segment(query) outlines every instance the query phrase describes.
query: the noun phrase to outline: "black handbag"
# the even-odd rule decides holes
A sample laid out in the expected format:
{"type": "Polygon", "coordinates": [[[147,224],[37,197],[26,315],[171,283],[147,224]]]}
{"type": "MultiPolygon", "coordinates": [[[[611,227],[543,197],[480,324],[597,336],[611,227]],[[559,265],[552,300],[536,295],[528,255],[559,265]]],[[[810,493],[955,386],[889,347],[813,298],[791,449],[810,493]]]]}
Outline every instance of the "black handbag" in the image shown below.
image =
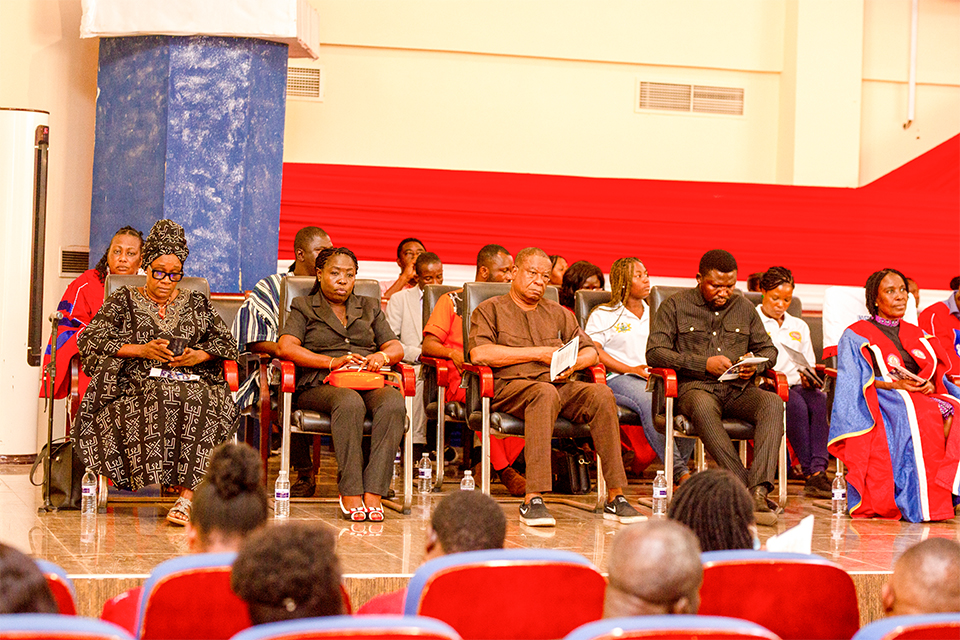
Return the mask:
{"type": "Polygon", "coordinates": [[[56,440],[42,448],[33,465],[30,475],[30,481],[35,486],[44,486],[44,481],[36,482],[35,477],[38,468],[45,468],[45,460],[51,449],[53,453],[50,464],[49,501],[56,508],[66,510],[77,510],[81,509],[82,491],[82,478],[85,472],[85,466],[74,448],[74,442],[66,438],[56,440]]]}
{"type": "Polygon", "coordinates": [[[579,495],[588,494],[591,490],[591,481],[589,469],[590,465],[590,454],[576,447],[572,446],[561,449],[553,449],[551,457],[553,482],[552,491],[556,493],[579,495]]]}

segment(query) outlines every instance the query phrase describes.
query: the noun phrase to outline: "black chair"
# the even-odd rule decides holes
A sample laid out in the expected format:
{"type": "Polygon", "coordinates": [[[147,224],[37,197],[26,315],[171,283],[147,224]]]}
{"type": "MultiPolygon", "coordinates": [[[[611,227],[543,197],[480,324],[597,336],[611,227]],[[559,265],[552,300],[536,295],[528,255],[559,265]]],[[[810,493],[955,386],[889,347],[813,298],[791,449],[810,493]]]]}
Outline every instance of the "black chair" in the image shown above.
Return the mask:
{"type": "MultiPolygon", "coordinates": [[[[280,372],[280,389],[282,401],[282,418],[283,430],[280,471],[289,474],[290,460],[290,437],[292,433],[302,433],[310,435],[332,435],[329,414],[292,408],[292,395],[295,390],[295,367],[292,362],[276,359],[270,367],[280,372]]],[[[384,499],[383,504],[404,514],[411,513],[412,497],[412,467],[413,445],[410,426],[415,390],[415,380],[413,368],[403,363],[396,363],[392,368],[402,375],[402,391],[405,397],[407,415],[403,448],[404,492],[402,505],[384,499]]],[[[317,280],[312,276],[288,276],[282,279],[280,295],[280,320],[279,327],[281,334],[294,298],[308,295],[317,280]]],[[[381,295],[379,283],[371,279],[356,279],[354,286],[354,294],[380,299],[381,295]]],[[[369,435],[373,426],[368,416],[364,421],[364,434],[369,435]]],[[[315,446],[314,465],[318,463],[317,450],[315,446]]]]}
{"type": "MultiPolygon", "coordinates": [[[[423,400],[428,422],[431,415],[436,415],[436,440],[438,461],[442,459],[445,448],[445,427],[448,420],[466,425],[465,409],[462,403],[446,401],[445,396],[449,372],[454,366],[453,362],[446,359],[429,357],[421,355],[419,359],[423,366],[422,371],[424,386],[423,400]]],[[[445,285],[428,285],[424,288],[422,305],[423,315],[423,327],[427,325],[434,309],[440,298],[447,293],[456,290],[460,287],[445,285]]],[[[441,491],[444,479],[444,464],[438,462],[436,476],[434,482],[434,491],[441,491]]],[[[468,444],[464,440],[464,460],[467,461],[468,444]]]]}
{"type": "MultiPolygon", "coordinates": [[[[688,417],[674,413],[674,401],[678,394],[678,384],[675,370],[663,368],[655,368],[651,371],[650,382],[653,386],[653,403],[655,428],[666,435],[665,458],[665,475],[672,478],[674,437],[696,438],[695,456],[698,470],[706,469],[705,451],[696,427],[688,417]]],[[[747,441],[753,439],[755,426],[745,421],[724,418],[722,423],[730,438],[739,442],[740,461],[746,466],[747,450],[747,441]]],[[[786,417],[784,412],[784,427],[779,455],[779,471],[778,475],[779,493],[778,500],[781,510],[787,503],[787,456],[785,423],[786,417]]],[[[653,286],[647,300],[653,323],[660,305],[668,298],[686,289],[685,287],[653,286]]],[[[766,384],[785,402],[789,399],[789,389],[784,375],[768,368],[764,374],[766,384]]],[[[753,292],[745,293],[738,291],[754,304],[759,304],[760,294],[753,292]]],[[[799,298],[795,297],[788,310],[798,314],[801,306],[799,298]]],[[[673,485],[668,482],[668,500],[672,499],[673,485]]]]}
{"type": "MultiPolygon", "coordinates": [[[[490,438],[492,433],[508,436],[524,437],[524,421],[507,413],[491,412],[490,404],[495,392],[492,368],[471,363],[469,357],[470,317],[479,304],[490,298],[506,294],[510,288],[510,283],[474,283],[464,284],[463,330],[464,338],[464,374],[468,380],[466,392],[466,404],[468,423],[471,429],[481,434],[481,489],[484,494],[490,495],[490,438]]],[[[597,501],[594,506],[573,500],[549,497],[546,501],[560,503],[589,511],[602,512],[607,493],[600,460],[597,455],[597,501]]],[[[553,438],[581,438],[590,436],[589,424],[574,423],[560,416],[557,421],[553,433],[553,438]]],[[[605,374],[602,367],[596,366],[590,370],[595,383],[605,384],[605,374]]],[[[557,301],[557,288],[548,286],[544,298],[557,301]]]]}
{"type": "MultiPolygon", "coordinates": [[[[574,312],[579,325],[585,329],[588,318],[593,309],[600,305],[609,303],[611,299],[611,292],[602,290],[579,290],[575,292],[574,305],[574,312]]],[[[642,424],[641,417],[631,409],[617,405],[619,423],[638,426],[642,424]]]]}

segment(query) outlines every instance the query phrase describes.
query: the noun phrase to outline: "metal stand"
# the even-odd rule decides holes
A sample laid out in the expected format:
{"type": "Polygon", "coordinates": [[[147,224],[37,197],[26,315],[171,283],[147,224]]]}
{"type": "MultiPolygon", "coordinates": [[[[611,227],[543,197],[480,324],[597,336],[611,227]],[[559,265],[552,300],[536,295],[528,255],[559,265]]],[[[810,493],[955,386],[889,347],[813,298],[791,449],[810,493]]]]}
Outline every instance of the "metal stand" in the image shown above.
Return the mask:
{"type": "Polygon", "coordinates": [[[46,377],[46,398],[45,409],[47,413],[47,455],[44,464],[44,478],[42,491],[44,499],[43,505],[38,508],[38,513],[56,512],[58,508],[50,502],[50,485],[52,458],[53,426],[54,414],[54,382],[56,374],[56,357],[59,322],[62,318],[62,313],[57,312],[50,316],[51,326],[51,336],[50,340],[51,350],[50,361],[43,370],[46,377]]]}

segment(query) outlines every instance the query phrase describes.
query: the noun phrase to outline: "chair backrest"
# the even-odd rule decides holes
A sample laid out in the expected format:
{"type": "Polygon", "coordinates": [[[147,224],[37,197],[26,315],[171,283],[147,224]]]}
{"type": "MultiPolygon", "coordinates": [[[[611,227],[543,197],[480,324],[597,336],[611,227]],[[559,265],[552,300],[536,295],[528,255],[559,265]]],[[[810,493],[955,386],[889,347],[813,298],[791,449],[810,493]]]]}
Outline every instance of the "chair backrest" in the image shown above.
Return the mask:
{"type": "MultiPolygon", "coordinates": [[[[281,333],[292,302],[295,298],[309,295],[316,281],[316,276],[291,276],[281,278],[279,326],[281,333]]],[[[379,300],[381,296],[379,281],[372,279],[355,279],[354,293],[359,296],[373,297],[379,300]]]]}
{"type": "MultiPolygon", "coordinates": [[[[825,288],[824,293],[822,310],[823,324],[823,349],[825,358],[836,355],[836,347],[843,332],[847,327],[861,319],[869,317],[869,313],[866,307],[864,287],[833,286],[825,288]]],[[[918,322],[916,303],[913,296],[907,296],[907,308],[903,319],[913,324],[918,322]]]]}
{"type": "Polygon", "coordinates": [[[211,305],[225,323],[228,328],[232,326],[234,320],[239,310],[246,298],[246,295],[242,293],[210,293],[210,300],[211,305]]]}
{"type": "Polygon", "coordinates": [[[896,616],[876,621],[860,629],[852,640],[941,640],[949,638],[960,638],[960,613],[945,613],[939,614],[896,616]]]}
{"type": "Polygon", "coordinates": [[[660,305],[667,299],[680,292],[690,287],[668,286],[653,286],[647,299],[647,303],[650,309],[651,316],[651,323],[656,316],[656,313],[660,305]]]}
{"type": "MultiPolygon", "coordinates": [[[[129,286],[138,287],[146,285],[146,275],[124,275],[108,274],[105,280],[104,287],[104,301],[118,289],[123,286],[129,286]]],[[[195,277],[184,277],[178,284],[178,288],[188,289],[200,292],[209,299],[210,297],[209,284],[205,278],[195,277]]]]}
{"type": "Polygon", "coordinates": [[[355,616],[343,615],[318,618],[308,618],[263,624],[245,630],[234,636],[232,640],[346,640],[350,639],[365,640],[401,640],[405,639],[428,640],[460,640],[460,636],[448,625],[438,620],[416,616],[373,615],[355,616]]]}
{"type": "Polygon", "coordinates": [[[466,640],[532,640],[560,638],[585,623],[598,620],[602,615],[606,579],[580,554],[559,550],[511,549],[467,552],[448,555],[425,563],[416,571],[408,586],[404,614],[433,617],[446,622],[466,640]]]}
{"type": "Polygon", "coordinates": [[[174,637],[183,640],[225,640],[251,625],[247,606],[230,588],[230,572],[236,553],[213,553],[184,556],[159,564],[145,583],[138,613],[137,635],[140,640],[166,640],[174,637]]]}
{"type": "Polygon", "coordinates": [[[60,614],[71,615],[76,615],[75,590],[73,583],[62,568],[55,564],[46,560],[37,559],[36,563],[45,577],[53,595],[60,614]]]}
{"type": "Polygon", "coordinates": [[[423,326],[427,325],[430,317],[440,297],[451,291],[458,289],[459,287],[448,285],[428,285],[424,288],[423,295],[422,314],[423,326]]]}
{"type": "Polygon", "coordinates": [[[99,620],[70,615],[52,614],[19,614],[0,615],[0,640],[132,640],[131,636],[123,629],[110,623],[99,620]]]}
{"type": "MultiPolygon", "coordinates": [[[[469,355],[468,346],[471,315],[478,305],[491,298],[507,294],[511,288],[511,283],[489,282],[473,282],[464,284],[463,320],[464,352],[464,358],[469,362],[469,355]]],[[[556,303],[559,299],[559,290],[554,286],[548,286],[543,297],[556,303]]]]}
{"type": "Polygon", "coordinates": [[[616,640],[629,639],[658,640],[679,640],[689,638],[727,640],[779,640],[778,636],[764,627],[748,621],[727,617],[696,615],[655,615],[608,619],[584,625],[566,636],[565,640],[616,640]]]}
{"type": "Polygon", "coordinates": [[[704,552],[701,556],[704,568],[704,578],[700,593],[700,614],[730,616],[752,621],[765,627],[784,639],[825,639],[850,638],[859,629],[859,610],[854,584],[850,576],[841,567],[818,556],[812,555],[745,550],[704,552]]]}
{"type": "Polygon", "coordinates": [[[600,305],[609,303],[612,298],[612,294],[608,291],[600,290],[577,290],[574,296],[574,312],[577,320],[582,329],[585,327],[590,314],[594,308],[600,305]]]}

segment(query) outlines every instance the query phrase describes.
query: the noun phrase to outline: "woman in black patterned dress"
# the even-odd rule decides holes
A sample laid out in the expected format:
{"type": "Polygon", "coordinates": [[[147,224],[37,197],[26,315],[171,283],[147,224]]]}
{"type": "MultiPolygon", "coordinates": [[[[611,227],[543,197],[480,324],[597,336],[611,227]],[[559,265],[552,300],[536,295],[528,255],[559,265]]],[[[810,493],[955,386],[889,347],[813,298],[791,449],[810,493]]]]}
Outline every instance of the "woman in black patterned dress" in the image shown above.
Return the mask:
{"type": "Polygon", "coordinates": [[[202,293],[177,288],[188,252],[183,228],[168,219],[156,222],[143,246],[143,264],[148,276],[145,287],[122,287],[110,296],[77,340],[84,370],[93,378],[80,406],[78,437],[81,454],[88,467],[114,481],[119,487],[136,490],[151,484],[181,488],[181,496],[166,518],[178,526],[188,523],[193,489],[203,479],[210,451],[231,436],[238,414],[223,376],[221,360],[238,358],[237,347],[227,327],[202,293]],[[178,356],[169,348],[173,337],[186,338],[186,347],[178,356]],[[174,371],[191,376],[187,381],[160,376],[174,371]]]}

